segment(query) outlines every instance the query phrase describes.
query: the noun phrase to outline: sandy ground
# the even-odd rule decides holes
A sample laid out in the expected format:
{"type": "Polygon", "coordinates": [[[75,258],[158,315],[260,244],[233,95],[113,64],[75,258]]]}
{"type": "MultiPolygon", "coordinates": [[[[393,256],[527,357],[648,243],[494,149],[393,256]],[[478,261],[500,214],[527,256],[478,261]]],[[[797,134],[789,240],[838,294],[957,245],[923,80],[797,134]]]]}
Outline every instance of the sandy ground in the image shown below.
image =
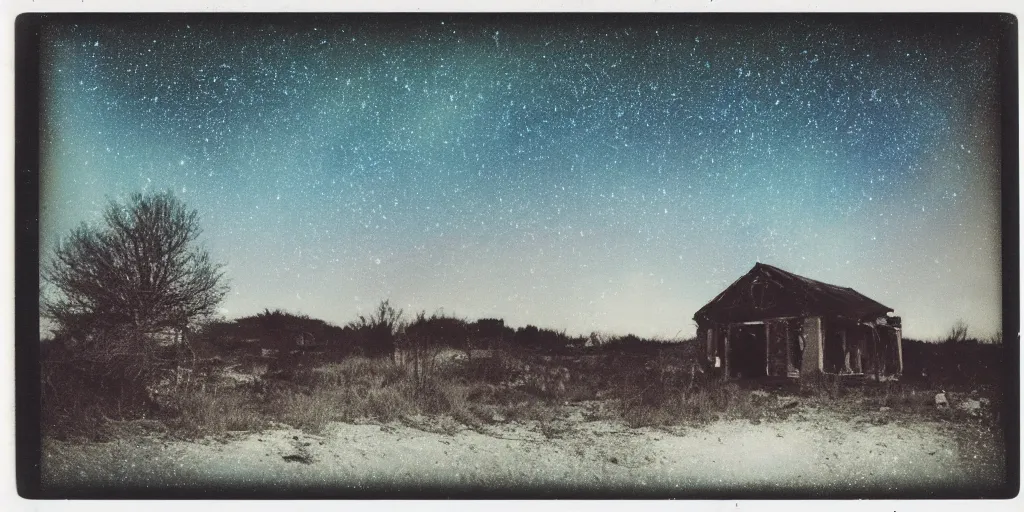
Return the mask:
{"type": "Polygon", "coordinates": [[[419,492],[525,493],[538,496],[580,493],[615,493],[630,495],[672,496],[790,492],[814,496],[887,495],[986,488],[1000,483],[1004,463],[1001,445],[990,432],[934,422],[893,420],[883,425],[822,411],[806,411],[795,418],[777,422],[722,421],[707,426],[665,429],[631,429],[606,421],[578,421],[555,431],[528,424],[491,425],[480,431],[466,429],[453,434],[435,433],[399,424],[332,424],[319,436],[288,428],[191,442],[167,440],[151,434],[105,443],[77,444],[48,440],[43,445],[42,478],[45,486],[55,490],[90,489],[199,489],[244,492],[302,491],[343,495],[365,493],[414,495],[419,492]]]}

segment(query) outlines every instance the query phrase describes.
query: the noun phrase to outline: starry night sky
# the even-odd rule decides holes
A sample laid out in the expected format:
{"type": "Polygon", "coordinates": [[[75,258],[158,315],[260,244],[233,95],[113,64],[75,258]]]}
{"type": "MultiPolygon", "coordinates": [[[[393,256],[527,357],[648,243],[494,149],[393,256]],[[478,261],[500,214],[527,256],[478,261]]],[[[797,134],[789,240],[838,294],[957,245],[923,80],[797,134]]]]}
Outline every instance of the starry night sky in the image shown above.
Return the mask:
{"type": "Polygon", "coordinates": [[[907,337],[939,337],[959,318],[979,337],[994,334],[1001,319],[999,81],[995,34],[948,20],[784,17],[473,17],[461,16],[386,17],[350,16],[295,18],[107,18],[49,24],[43,32],[41,62],[41,256],[80,221],[96,222],[106,202],[135,191],[170,189],[201,214],[205,247],[226,266],[232,289],[222,309],[228,319],[278,307],[343,324],[387,297],[408,312],[439,309],[467,318],[503,317],[508,324],[669,337],[693,335],[692,313],[759,261],[834,284],[849,286],[897,310],[907,337]]]}

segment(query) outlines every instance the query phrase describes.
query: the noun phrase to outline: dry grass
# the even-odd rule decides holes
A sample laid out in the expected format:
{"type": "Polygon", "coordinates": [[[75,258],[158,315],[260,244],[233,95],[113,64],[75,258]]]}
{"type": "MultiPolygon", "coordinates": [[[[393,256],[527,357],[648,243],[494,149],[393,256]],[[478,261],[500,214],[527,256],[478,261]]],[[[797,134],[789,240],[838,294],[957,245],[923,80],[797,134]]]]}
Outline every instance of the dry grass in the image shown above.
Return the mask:
{"type": "Polygon", "coordinates": [[[258,430],[269,426],[269,420],[259,409],[258,404],[248,392],[236,389],[215,389],[210,391],[198,391],[175,397],[173,408],[164,412],[168,426],[185,435],[201,435],[216,434],[233,431],[258,430]]]}
{"type": "MultiPolygon", "coordinates": [[[[548,437],[561,436],[566,405],[593,401],[608,404],[602,419],[619,420],[632,427],[706,424],[723,419],[744,419],[754,422],[782,420],[806,407],[826,408],[856,416],[886,411],[884,417],[901,414],[940,420],[974,421],[955,406],[938,412],[933,404],[935,391],[910,382],[851,386],[829,378],[801,387],[790,384],[771,387],[700,378],[684,356],[669,353],[637,354],[612,353],[581,357],[498,352],[492,357],[430,366],[415,372],[411,366],[383,358],[351,357],[335,363],[296,367],[240,383],[189,380],[162,389],[159,417],[177,435],[194,436],[266,429],[278,422],[318,434],[331,422],[396,421],[430,424],[413,418],[445,418],[441,430],[450,431],[458,426],[477,428],[489,423],[536,422],[548,437]]],[[[96,423],[75,422],[76,411],[63,411],[60,428],[97,429],[96,423]]],[[[966,395],[951,397],[951,405],[966,399],[966,395]]]]}
{"type": "Polygon", "coordinates": [[[714,382],[707,385],[690,389],[647,387],[636,396],[627,396],[621,399],[621,413],[624,420],[632,427],[677,425],[690,423],[703,424],[722,419],[748,418],[757,421],[762,415],[762,409],[769,406],[757,403],[754,396],[732,383],[714,382]]]}

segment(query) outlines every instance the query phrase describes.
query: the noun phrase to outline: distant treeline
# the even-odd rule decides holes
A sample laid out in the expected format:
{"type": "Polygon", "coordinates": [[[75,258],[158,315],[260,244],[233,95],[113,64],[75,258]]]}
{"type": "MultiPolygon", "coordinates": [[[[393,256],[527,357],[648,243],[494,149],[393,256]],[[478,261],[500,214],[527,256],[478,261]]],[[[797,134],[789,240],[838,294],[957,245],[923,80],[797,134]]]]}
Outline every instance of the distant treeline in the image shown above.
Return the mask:
{"type": "Polygon", "coordinates": [[[969,338],[959,339],[948,339],[938,342],[932,342],[903,338],[903,378],[909,380],[921,380],[935,386],[968,385],[1000,385],[1005,374],[1006,365],[1013,363],[1005,360],[1005,343],[990,343],[969,338]]]}
{"type": "Polygon", "coordinates": [[[419,313],[411,321],[403,321],[401,311],[396,311],[385,301],[368,317],[340,326],[315,318],[278,309],[229,321],[209,322],[193,335],[193,341],[219,349],[257,352],[267,350],[331,353],[343,357],[354,355],[376,356],[389,355],[408,346],[447,347],[460,350],[524,349],[555,353],[571,351],[616,350],[640,351],[665,345],[666,341],[658,339],[645,339],[634,335],[616,336],[594,333],[589,336],[571,336],[562,331],[529,325],[515,328],[505,325],[504,319],[487,319],[469,320],[437,313],[430,315],[419,313]]]}

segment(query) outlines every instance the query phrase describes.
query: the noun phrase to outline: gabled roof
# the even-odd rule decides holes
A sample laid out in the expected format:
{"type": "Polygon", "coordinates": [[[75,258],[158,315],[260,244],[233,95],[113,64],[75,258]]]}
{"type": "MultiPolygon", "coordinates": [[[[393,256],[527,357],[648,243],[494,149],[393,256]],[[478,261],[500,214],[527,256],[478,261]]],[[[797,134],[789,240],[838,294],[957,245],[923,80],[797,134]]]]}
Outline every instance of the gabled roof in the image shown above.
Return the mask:
{"type": "Polygon", "coordinates": [[[694,320],[701,321],[707,320],[723,323],[755,320],[788,316],[839,316],[857,320],[874,319],[894,310],[863,295],[851,288],[838,286],[811,279],[762,263],[756,263],[754,267],[695,313],[694,320]]]}

